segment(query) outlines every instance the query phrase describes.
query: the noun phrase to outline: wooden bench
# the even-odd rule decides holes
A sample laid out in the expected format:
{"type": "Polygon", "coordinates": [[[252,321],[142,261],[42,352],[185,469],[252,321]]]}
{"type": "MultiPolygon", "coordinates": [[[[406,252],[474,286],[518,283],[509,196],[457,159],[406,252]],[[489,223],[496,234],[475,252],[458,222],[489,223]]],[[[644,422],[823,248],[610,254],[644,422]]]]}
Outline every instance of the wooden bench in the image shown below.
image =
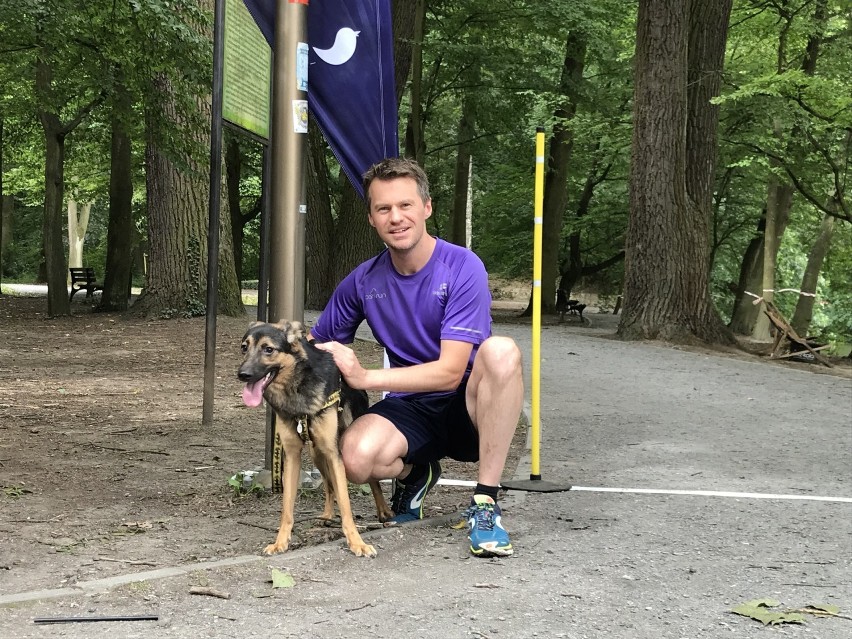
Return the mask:
{"type": "Polygon", "coordinates": [[[763,300],[764,310],[774,330],[774,340],[770,358],[794,358],[806,361],[817,361],[828,367],[832,367],[831,363],[817,352],[829,346],[815,343],[811,337],[801,338],[773,303],[763,300]]]}
{"type": "Polygon", "coordinates": [[[563,321],[566,314],[571,315],[578,316],[581,322],[584,320],[583,316],[583,312],[587,305],[586,304],[582,304],[577,300],[568,299],[567,294],[563,289],[557,289],[556,311],[560,314],[560,322],[563,321]]]}
{"type": "Polygon", "coordinates": [[[87,298],[91,298],[94,292],[103,290],[102,285],[97,283],[93,267],[83,267],[79,268],[71,267],[69,269],[71,276],[71,290],[69,300],[70,302],[77,292],[85,290],[87,298]]]}

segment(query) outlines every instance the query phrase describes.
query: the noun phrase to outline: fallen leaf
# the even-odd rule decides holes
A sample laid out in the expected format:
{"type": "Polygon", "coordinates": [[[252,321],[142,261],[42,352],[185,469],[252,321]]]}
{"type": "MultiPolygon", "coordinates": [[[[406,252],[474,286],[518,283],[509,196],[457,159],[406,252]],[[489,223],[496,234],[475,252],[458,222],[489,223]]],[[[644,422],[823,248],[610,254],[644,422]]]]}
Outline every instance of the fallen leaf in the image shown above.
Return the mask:
{"type": "Polygon", "coordinates": [[[775,612],[769,609],[779,606],[781,603],[771,599],[757,599],[741,604],[732,609],[733,613],[748,617],[759,621],[765,625],[775,625],[785,623],[792,623],[801,624],[805,623],[805,619],[803,615],[793,612],[775,612]]]}
{"type": "Polygon", "coordinates": [[[273,568],[271,572],[272,582],[273,588],[290,588],[295,585],[294,578],[289,573],[273,568]]]}

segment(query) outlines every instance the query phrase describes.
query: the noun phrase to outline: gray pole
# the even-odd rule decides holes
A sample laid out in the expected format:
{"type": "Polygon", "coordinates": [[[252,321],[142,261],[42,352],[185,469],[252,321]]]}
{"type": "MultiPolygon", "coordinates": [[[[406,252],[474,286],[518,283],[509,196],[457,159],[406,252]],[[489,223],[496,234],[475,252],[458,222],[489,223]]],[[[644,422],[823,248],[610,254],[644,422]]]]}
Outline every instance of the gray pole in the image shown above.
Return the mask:
{"type": "Polygon", "coordinates": [[[307,119],[307,92],[298,86],[299,75],[298,70],[300,45],[307,56],[307,4],[278,1],[276,11],[273,76],[272,156],[271,179],[270,262],[270,288],[269,319],[274,322],[284,319],[302,322],[304,318],[304,283],[298,279],[304,277],[304,267],[296,265],[303,252],[299,247],[304,235],[304,200],[303,189],[306,137],[298,122],[300,115],[307,119]]]}
{"type": "Polygon", "coordinates": [[[215,382],[215,355],[217,320],[218,290],[218,266],[220,230],[222,123],[223,69],[224,20],[224,0],[215,0],[213,43],[213,76],[211,122],[210,171],[207,276],[205,353],[202,425],[211,425],[213,421],[214,390],[215,382]]]}
{"type": "Polygon", "coordinates": [[[258,302],[256,320],[264,322],[268,321],[268,310],[269,254],[270,198],[269,194],[270,166],[271,151],[269,142],[263,146],[262,158],[261,181],[261,219],[259,237],[259,255],[258,302]]]}
{"type": "Polygon", "coordinates": [[[4,203],[3,180],[3,119],[0,117],[0,295],[2,295],[3,252],[3,223],[4,203]]]}
{"type": "MultiPolygon", "coordinates": [[[[307,4],[278,1],[276,10],[272,79],[273,90],[272,109],[271,167],[269,174],[271,201],[268,248],[269,252],[269,292],[268,321],[276,322],[282,319],[304,322],[304,265],[298,262],[304,261],[304,175],[306,135],[298,129],[296,120],[302,106],[307,120],[307,92],[299,86],[299,49],[307,57],[307,4]]],[[[276,426],[274,412],[268,409],[265,458],[265,469],[273,470],[274,447],[276,426]]],[[[307,59],[302,66],[306,74],[307,59]]]]}

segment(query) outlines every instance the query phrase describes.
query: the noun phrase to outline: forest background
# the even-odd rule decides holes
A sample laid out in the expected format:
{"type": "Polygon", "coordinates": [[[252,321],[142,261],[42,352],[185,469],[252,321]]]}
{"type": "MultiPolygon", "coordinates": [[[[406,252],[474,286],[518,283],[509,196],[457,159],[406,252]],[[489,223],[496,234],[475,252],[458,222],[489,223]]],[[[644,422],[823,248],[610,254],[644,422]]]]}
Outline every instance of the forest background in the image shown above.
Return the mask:
{"type": "MultiPolygon", "coordinates": [[[[622,295],[621,337],[731,343],[736,333],[766,340],[770,329],[755,296],[774,301],[800,333],[818,336],[843,351],[852,339],[852,218],[847,197],[852,132],[852,7],[841,0],[642,0],[638,2],[559,0],[392,0],[401,152],[422,162],[431,178],[434,207],[430,232],[464,244],[470,217],[472,246],[495,276],[530,278],[532,259],[534,132],[544,126],[547,137],[542,288],[543,312],[555,312],[556,291],[596,293],[605,307],[622,295]]],[[[99,308],[164,317],[195,316],[205,312],[213,0],[0,0],[0,146],[2,150],[2,282],[48,282],[48,315],[68,315],[67,266],[90,265],[105,279],[99,308]],[[142,295],[129,307],[130,283],[142,287],[142,295]]],[[[322,309],[335,285],[354,265],[380,250],[361,203],[315,126],[308,127],[305,306],[322,309]]],[[[226,129],[219,280],[220,313],[242,314],[241,283],[258,279],[261,145],[226,129]]]]}

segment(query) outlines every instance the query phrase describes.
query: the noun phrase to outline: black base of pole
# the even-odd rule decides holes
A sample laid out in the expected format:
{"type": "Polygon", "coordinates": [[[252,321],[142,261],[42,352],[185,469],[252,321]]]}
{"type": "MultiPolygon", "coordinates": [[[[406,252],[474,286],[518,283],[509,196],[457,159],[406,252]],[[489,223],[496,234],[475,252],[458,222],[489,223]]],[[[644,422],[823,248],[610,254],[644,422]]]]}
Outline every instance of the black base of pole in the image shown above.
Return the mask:
{"type": "Polygon", "coordinates": [[[530,475],[530,480],[514,480],[506,482],[502,482],[501,487],[506,490],[515,490],[533,492],[563,492],[571,490],[571,484],[562,484],[542,480],[540,475],[530,475]]]}

